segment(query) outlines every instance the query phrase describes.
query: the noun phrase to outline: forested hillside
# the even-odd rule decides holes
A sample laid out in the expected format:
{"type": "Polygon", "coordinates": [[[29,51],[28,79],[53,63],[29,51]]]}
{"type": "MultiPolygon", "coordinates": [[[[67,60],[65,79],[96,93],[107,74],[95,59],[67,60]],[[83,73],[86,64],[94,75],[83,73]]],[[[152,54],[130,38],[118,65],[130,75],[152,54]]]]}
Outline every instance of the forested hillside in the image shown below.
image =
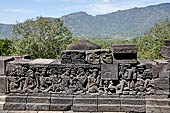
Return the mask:
{"type": "MultiPolygon", "coordinates": [[[[66,27],[68,27],[73,34],[78,37],[82,37],[91,39],[102,38],[113,38],[111,39],[118,38],[120,39],[125,38],[129,38],[139,36],[143,36],[149,29],[155,25],[155,23],[159,23],[163,22],[166,18],[170,18],[170,3],[165,3],[163,4],[155,5],[142,8],[136,8],[114,12],[109,14],[93,16],[86,14],[88,13],[82,12],[74,13],[61,17],[61,20],[63,20],[66,27]]],[[[11,36],[12,26],[13,25],[10,25],[0,24],[0,38],[4,38],[9,37],[11,36]]]]}

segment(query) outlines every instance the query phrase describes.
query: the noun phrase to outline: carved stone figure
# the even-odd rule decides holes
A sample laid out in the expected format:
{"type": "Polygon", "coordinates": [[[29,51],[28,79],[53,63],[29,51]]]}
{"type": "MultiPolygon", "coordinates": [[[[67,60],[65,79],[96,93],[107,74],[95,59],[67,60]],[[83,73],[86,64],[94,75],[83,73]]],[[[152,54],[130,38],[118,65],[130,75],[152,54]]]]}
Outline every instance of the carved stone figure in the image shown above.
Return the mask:
{"type": "Polygon", "coordinates": [[[28,71],[28,75],[30,75],[26,78],[23,88],[23,92],[33,92],[37,89],[35,89],[37,85],[37,83],[33,72],[30,68],[28,71]]]}
{"type": "Polygon", "coordinates": [[[75,87],[74,91],[79,91],[80,93],[84,93],[86,90],[87,83],[87,79],[88,79],[86,74],[83,68],[78,68],[78,70],[77,75],[78,73],[77,77],[76,88],[75,87]]]}
{"type": "Polygon", "coordinates": [[[98,70],[97,69],[94,69],[90,71],[92,72],[88,78],[88,83],[87,87],[88,89],[88,93],[94,93],[99,92],[98,85],[99,87],[100,80],[100,76],[98,76],[98,70]]]}
{"type": "Polygon", "coordinates": [[[69,90],[70,80],[70,69],[68,68],[65,69],[67,70],[63,69],[63,71],[66,71],[61,75],[62,81],[62,89],[61,87],[62,91],[67,92],[68,88],[69,90]]]}

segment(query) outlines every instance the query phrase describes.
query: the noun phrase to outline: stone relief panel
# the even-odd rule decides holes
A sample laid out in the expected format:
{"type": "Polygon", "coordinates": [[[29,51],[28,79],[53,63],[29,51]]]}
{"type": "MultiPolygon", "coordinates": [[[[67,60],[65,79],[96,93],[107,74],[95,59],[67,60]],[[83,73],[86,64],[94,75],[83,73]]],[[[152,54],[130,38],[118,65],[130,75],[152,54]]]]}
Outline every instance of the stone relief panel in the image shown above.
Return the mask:
{"type": "Polygon", "coordinates": [[[152,75],[151,69],[146,69],[145,65],[129,64],[121,64],[116,62],[112,64],[92,65],[85,64],[73,65],[64,65],[60,64],[56,65],[39,65],[17,64],[12,64],[8,65],[7,71],[8,83],[8,92],[11,93],[58,93],[81,94],[85,94],[94,93],[110,95],[117,94],[131,95],[142,94],[142,95],[149,94],[155,94],[154,85],[154,81],[152,75]]]}
{"type": "Polygon", "coordinates": [[[150,69],[146,69],[145,65],[140,65],[140,64],[135,66],[131,64],[119,64],[119,83],[116,88],[117,88],[116,91],[117,94],[133,94],[131,95],[137,94],[142,95],[149,94],[153,94],[155,93],[154,86],[154,81],[152,75],[152,73],[150,69]]]}
{"type": "Polygon", "coordinates": [[[85,59],[88,64],[112,64],[113,62],[113,56],[111,50],[101,49],[99,50],[87,50],[86,53],[86,59],[85,59]]]}
{"type": "Polygon", "coordinates": [[[38,92],[47,93],[71,93],[75,94],[84,93],[82,94],[89,93],[94,93],[99,92],[100,74],[100,66],[78,65],[66,65],[54,66],[56,65],[51,66],[47,66],[43,65],[39,66],[39,65],[26,66],[18,64],[16,65],[8,65],[8,75],[7,73],[8,79],[8,92],[11,93],[40,93],[38,92]]]}
{"type": "Polygon", "coordinates": [[[62,52],[61,57],[62,58],[61,63],[64,64],[85,64],[85,51],[81,50],[66,50],[62,52]]]}

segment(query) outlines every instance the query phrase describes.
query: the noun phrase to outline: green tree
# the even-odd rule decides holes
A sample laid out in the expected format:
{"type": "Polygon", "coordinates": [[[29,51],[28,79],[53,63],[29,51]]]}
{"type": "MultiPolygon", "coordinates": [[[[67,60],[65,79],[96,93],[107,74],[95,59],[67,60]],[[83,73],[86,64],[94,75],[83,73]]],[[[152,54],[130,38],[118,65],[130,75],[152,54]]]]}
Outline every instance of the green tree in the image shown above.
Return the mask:
{"type": "Polygon", "coordinates": [[[5,39],[0,39],[0,56],[7,56],[12,54],[13,50],[13,44],[11,40],[5,39]]]}
{"type": "Polygon", "coordinates": [[[156,59],[160,59],[162,58],[160,54],[160,48],[163,44],[165,39],[170,39],[170,20],[168,19],[165,20],[165,21],[160,24],[155,24],[155,26],[150,29],[144,36],[145,37],[137,37],[133,39],[132,38],[132,43],[136,44],[138,48],[138,56],[139,58],[156,59]]]}
{"type": "Polygon", "coordinates": [[[63,22],[59,19],[54,19],[39,17],[38,16],[35,20],[31,19],[27,20],[23,23],[17,23],[13,28],[13,34],[14,38],[13,39],[15,50],[15,54],[20,55],[28,54],[29,55],[34,59],[35,58],[59,58],[60,56],[60,52],[66,48],[66,46],[72,42],[72,34],[69,30],[69,29],[64,26],[63,22]]]}

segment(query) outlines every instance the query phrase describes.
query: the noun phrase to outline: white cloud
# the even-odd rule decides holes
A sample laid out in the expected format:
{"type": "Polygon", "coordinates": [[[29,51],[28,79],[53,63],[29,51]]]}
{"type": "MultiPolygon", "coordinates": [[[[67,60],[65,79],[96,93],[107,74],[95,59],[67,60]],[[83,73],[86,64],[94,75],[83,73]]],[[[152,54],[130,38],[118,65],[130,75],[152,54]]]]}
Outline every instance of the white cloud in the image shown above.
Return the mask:
{"type": "Polygon", "coordinates": [[[92,4],[89,6],[91,11],[98,14],[105,14],[117,11],[118,10],[120,9],[117,7],[115,7],[111,4],[92,4]]]}
{"type": "Polygon", "coordinates": [[[14,13],[35,13],[35,11],[26,9],[6,9],[3,11],[14,13]]]}
{"type": "Polygon", "coordinates": [[[104,0],[105,4],[106,3],[110,2],[110,0],[104,0]]]}

